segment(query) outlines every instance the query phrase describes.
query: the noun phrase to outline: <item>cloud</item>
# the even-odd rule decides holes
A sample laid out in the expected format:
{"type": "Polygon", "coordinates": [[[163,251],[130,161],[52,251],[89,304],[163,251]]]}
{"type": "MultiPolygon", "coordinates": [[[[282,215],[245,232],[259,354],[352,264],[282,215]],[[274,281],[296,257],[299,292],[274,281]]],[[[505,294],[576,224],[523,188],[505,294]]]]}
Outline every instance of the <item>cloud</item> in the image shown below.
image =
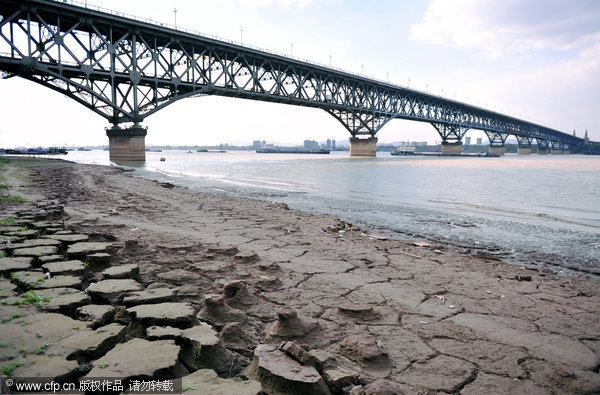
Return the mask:
{"type": "Polygon", "coordinates": [[[524,53],[549,49],[561,51],[581,49],[600,41],[600,3],[595,0],[579,0],[566,2],[561,0],[482,0],[431,0],[422,21],[411,26],[410,39],[419,42],[463,48],[475,48],[481,50],[491,57],[497,57],[507,53],[524,53]]]}

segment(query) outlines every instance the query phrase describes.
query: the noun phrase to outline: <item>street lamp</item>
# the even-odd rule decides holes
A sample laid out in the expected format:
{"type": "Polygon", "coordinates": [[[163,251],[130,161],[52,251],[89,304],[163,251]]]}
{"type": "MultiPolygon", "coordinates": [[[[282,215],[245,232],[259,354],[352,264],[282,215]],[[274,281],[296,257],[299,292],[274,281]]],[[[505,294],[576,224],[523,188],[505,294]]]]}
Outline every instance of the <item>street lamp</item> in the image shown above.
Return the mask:
{"type": "Polygon", "coordinates": [[[178,12],[176,8],[175,7],[173,11],[174,15],[174,23],[176,29],[177,26],[177,21],[176,17],[177,13],[178,12]]]}

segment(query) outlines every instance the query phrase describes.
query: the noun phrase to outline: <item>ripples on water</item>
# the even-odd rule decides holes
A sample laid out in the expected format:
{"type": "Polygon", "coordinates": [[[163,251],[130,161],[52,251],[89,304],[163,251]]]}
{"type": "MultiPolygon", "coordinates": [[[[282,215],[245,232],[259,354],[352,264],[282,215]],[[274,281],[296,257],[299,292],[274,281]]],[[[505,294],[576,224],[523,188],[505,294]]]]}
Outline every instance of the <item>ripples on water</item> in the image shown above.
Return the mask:
{"type": "MultiPolygon", "coordinates": [[[[253,152],[203,153],[179,151],[164,151],[160,153],[147,152],[147,163],[136,171],[139,175],[201,190],[283,202],[296,209],[334,215],[356,223],[380,228],[381,232],[394,233],[437,240],[469,249],[488,249],[512,263],[546,265],[565,271],[574,270],[600,276],[600,157],[578,155],[524,156],[506,156],[499,158],[453,158],[395,157],[384,154],[374,159],[350,159],[346,153],[337,152],[327,155],[257,154],[253,152]]],[[[107,151],[71,152],[66,159],[87,163],[109,164],[107,151]]]]}

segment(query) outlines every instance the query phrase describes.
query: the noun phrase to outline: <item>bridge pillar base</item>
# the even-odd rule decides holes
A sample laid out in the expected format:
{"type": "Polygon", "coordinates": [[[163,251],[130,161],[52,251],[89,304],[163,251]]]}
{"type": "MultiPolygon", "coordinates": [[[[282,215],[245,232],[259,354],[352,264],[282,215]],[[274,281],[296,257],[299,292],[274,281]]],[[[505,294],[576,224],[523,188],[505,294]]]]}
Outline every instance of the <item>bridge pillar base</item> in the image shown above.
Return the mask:
{"type": "Polygon", "coordinates": [[[114,126],[110,129],[106,129],[106,133],[109,139],[109,153],[110,161],[117,162],[145,162],[145,137],[147,133],[147,129],[137,125],[128,128],[121,128],[118,126],[114,126]]]}
{"type": "Polygon", "coordinates": [[[540,147],[538,144],[538,152],[537,150],[538,155],[547,155],[551,154],[551,148],[547,147],[540,147]]]}
{"type": "Polygon", "coordinates": [[[489,148],[489,153],[492,155],[497,155],[501,156],[505,154],[506,150],[506,149],[505,145],[490,145],[489,148]]]}
{"type": "Polygon", "coordinates": [[[460,142],[442,142],[442,144],[441,151],[443,155],[461,155],[462,149],[462,142],[458,141],[460,142]]]}
{"type": "Polygon", "coordinates": [[[531,147],[518,147],[518,155],[531,155],[531,147]]]}
{"type": "Polygon", "coordinates": [[[372,158],[376,157],[376,144],[378,140],[376,137],[372,137],[365,139],[360,139],[356,137],[352,137],[349,139],[350,143],[350,157],[367,157],[372,158]]]}

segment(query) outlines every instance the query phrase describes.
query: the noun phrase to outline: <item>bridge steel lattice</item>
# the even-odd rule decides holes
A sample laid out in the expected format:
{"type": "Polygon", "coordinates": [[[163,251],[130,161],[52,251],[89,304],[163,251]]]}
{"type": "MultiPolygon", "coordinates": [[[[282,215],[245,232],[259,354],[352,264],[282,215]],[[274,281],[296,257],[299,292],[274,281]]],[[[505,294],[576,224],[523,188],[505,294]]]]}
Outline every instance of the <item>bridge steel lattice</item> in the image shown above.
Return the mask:
{"type": "Polygon", "coordinates": [[[582,139],[547,127],[460,102],[291,58],[139,20],[62,2],[47,0],[0,0],[0,68],[5,78],[19,76],[65,94],[105,118],[119,130],[118,124],[133,124],[135,129],[145,118],[177,100],[198,95],[218,95],[312,107],[323,109],[340,121],[353,137],[364,136],[374,139],[377,132],[390,120],[398,118],[431,123],[441,136],[444,144],[459,144],[468,129],[484,130],[492,145],[503,145],[509,135],[515,135],[521,146],[529,146],[534,138],[541,145],[561,149],[570,149],[583,145],[582,139]]]}

